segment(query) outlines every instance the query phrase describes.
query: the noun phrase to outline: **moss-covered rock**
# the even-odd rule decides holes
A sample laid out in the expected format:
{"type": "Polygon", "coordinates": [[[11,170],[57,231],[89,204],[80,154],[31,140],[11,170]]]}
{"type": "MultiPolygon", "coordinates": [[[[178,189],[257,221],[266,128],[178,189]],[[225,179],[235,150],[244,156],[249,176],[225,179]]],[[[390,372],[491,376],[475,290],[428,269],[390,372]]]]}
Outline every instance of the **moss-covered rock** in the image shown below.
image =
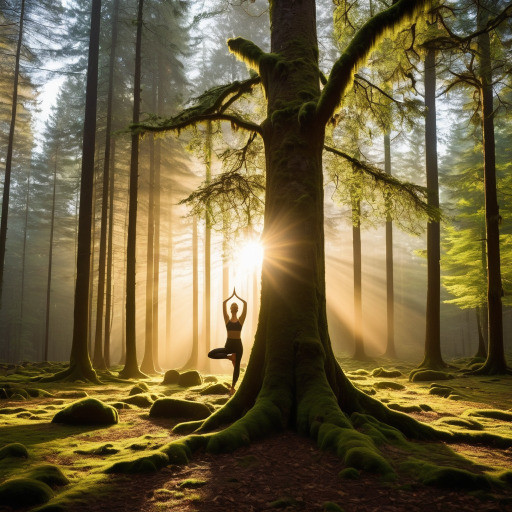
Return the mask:
{"type": "Polygon", "coordinates": [[[201,395],[224,395],[228,393],[230,388],[226,386],[222,383],[217,383],[207,387],[200,392],[201,395]]]}
{"type": "Polygon", "coordinates": [[[25,401],[27,398],[21,394],[19,393],[15,393],[10,396],[10,400],[15,401],[25,401]]]}
{"type": "Polygon", "coordinates": [[[86,450],[75,450],[74,454],[75,453],[85,455],[99,455],[103,456],[108,455],[112,455],[117,453],[121,450],[114,448],[112,443],[106,443],[106,444],[86,450]]]}
{"type": "Polygon", "coordinates": [[[214,383],[218,382],[218,378],[212,375],[207,375],[209,376],[204,377],[204,379],[203,379],[205,383],[214,383]]]}
{"type": "Polygon", "coordinates": [[[463,428],[470,430],[479,430],[477,431],[483,430],[483,425],[477,421],[471,420],[455,417],[443,417],[437,421],[438,424],[442,424],[446,425],[455,426],[463,428]]]}
{"type": "Polygon", "coordinates": [[[14,478],[5,482],[0,485],[0,503],[11,507],[15,509],[39,505],[48,502],[54,495],[52,489],[46,484],[40,481],[28,478],[14,478]]]}
{"type": "Polygon", "coordinates": [[[185,435],[189,434],[193,432],[203,424],[203,420],[194,420],[196,421],[191,421],[179,423],[173,427],[172,432],[181,435],[185,435]]]}
{"type": "Polygon", "coordinates": [[[433,409],[430,405],[426,404],[419,404],[419,408],[420,407],[422,411],[427,412],[433,411],[433,409]]]}
{"type": "Polygon", "coordinates": [[[63,391],[56,394],[55,396],[59,398],[65,398],[72,399],[85,398],[89,396],[87,392],[84,390],[76,390],[74,391],[63,391]]]}
{"type": "Polygon", "coordinates": [[[28,453],[27,449],[23,444],[19,443],[10,443],[0,448],[0,460],[10,457],[21,458],[28,458],[28,453]]]}
{"type": "Polygon", "coordinates": [[[113,402],[115,403],[111,403],[110,405],[118,410],[128,409],[132,409],[133,407],[129,404],[122,402],[113,402]]]}
{"type": "Polygon", "coordinates": [[[374,388],[379,389],[384,389],[401,390],[405,389],[405,386],[399,383],[391,381],[378,381],[373,384],[374,388]]]}
{"type": "Polygon", "coordinates": [[[38,398],[43,397],[52,397],[55,396],[51,393],[45,390],[36,388],[26,388],[26,390],[30,397],[38,398]]]}
{"type": "Polygon", "coordinates": [[[149,413],[150,417],[177,418],[184,418],[194,420],[199,420],[207,418],[211,412],[209,408],[204,404],[200,402],[196,402],[171,398],[163,398],[154,402],[149,413]]]}
{"type": "Polygon", "coordinates": [[[509,422],[512,421],[512,412],[494,409],[482,409],[478,410],[469,410],[465,412],[469,416],[477,416],[496,420],[509,422]]]}
{"type": "Polygon", "coordinates": [[[412,382],[437,381],[435,380],[449,380],[454,378],[454,376],[446,372],[441,371],[429,370],[417,370],[410,373],[409,380],[412,382]]]}
{"type": "Polygon", "coordinates": [[[441,386],[433,385],[429,390],[429,394],[439,396],[446,398],[452,393],[453,389],[449,387],[445,386],[441,386]]]}
{"type": "Polygon", "coordinates": [[[387,370],[381,367],[380,367],[373,370],[372,375],[373,377],[390,378],[397,378],[402,376],[402,373],[398,370],[387,370]]]}
{"type": "Polygon", "coordinates": [[[360,478],[360,474],[358,470],[352,467],[349,467],[342,470],[338,473],[338,476],[343,479],[358,479],[360,478]]]}
{"type": "Polygon", "coordinates": [[[202,384],[202,378],[199,372],[195,370],[190,370],[182,373],[179,377],[178,384],[183,387],[188,387],[200,385],[202,384]]]}
{"type": "Polygon", "coordinates": [[[118,423],[118,413],[115,408],[104,403],[99,400],[92,398],[85,398],[67,406],[56,414],[52,420],[52,423],[61,423],[77,425],[109,425],[118,423]]]}
{"type": "Polygon", "coordinates": [[[198,488],[203,486],[207,483],[205,480],[193,479],[188,479],[179,483],[178,486],[181,488],[198,488]]]}
{"type": "Polygon", "coordinates": [[[390,403],[387,405],[390,409],[394,410],[407,413],[416,412],[422,412],[422,408],[418,405],[404,405],[396,403],[390,403]]]}
{"type": "Polygon", "coordinates": [[[153,401],[151,397],[147,392],[143,394],[137,394],[129,397],[122,400],[122,402],[129,404],[134,405],[141,408],[148,408],[153,405],[153,401]]]}
{"type": "Polygon", "coordinates": [[[135,385],[135,386],[131,388],[129,392],[129,396],[133,396],[138,394],[142,394],[148,391],[144,389],[141,386],[137,385],[135,385]]]}
{"type": "Polygon", "coordinates": [[[126,474],[145,473],[154,473],[169,463],[169,459],[166,454],[159,452],[152,453],[154,454],[139,457],[126,461],[121,461],[114,464],[105,470],[106,473],[122,473],[126,474]]]}
{"type": "Polygon", "coordinates": [[[26,474],[26,477],[42,482],[53,488],[66,485],[70,482],[58,466],[51,464],[42,464],[34,467],[26,474]]]}
{"type": "Polygon", "coordinates": [[[179,380],[180,376],[180,374],[178,370],[172,369],[173,370],[169,370],[164,374],[164,378],[162,384],[170,385],[173,384],[177,384],[179,380]]]}

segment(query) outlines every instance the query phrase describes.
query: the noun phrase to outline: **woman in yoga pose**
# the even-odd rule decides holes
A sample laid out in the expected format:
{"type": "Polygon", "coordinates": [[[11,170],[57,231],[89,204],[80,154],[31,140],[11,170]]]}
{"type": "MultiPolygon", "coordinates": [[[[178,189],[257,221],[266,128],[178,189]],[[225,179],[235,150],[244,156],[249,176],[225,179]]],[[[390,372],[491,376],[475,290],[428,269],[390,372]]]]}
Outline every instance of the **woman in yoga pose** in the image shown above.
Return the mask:
{"type": "Polygon", "coordinates": [[[223,313],[227,331],[227,339],[224,347],[211,350],[208,355],[209,358],[216,359],[229,359],[234,366],[232,383],[229,394],[233,395],[235,391],[234,387],[238,379],[240,371],[240,364],[243,352],[243,348],[241,340],[241,331],[246,317],[247,309],[247,302],[237,295],[235,289],[230,297],[223,301],[223,313]],[[234,296],[243,302],[243,310],[239,319],[237,316],[238,306],[235,301],[230,305],[231,319],[227,311],[227,302],[234,296]]]}

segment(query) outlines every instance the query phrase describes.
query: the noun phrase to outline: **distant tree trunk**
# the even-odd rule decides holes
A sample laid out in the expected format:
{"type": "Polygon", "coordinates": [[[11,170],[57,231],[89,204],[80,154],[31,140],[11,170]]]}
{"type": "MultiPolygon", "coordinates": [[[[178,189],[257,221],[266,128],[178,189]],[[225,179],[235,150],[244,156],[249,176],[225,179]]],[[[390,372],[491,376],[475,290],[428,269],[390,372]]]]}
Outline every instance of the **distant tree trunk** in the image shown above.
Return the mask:
{"type": "Polygon", "coordinates": [[[69,368],[48,379],[57,379],[61,378],[97,381],[97,377],[90,361],[87,342],[88,338],[88,311],[91,239],[92,207],[94,176],[97,88],[100,23],[101,19],[101,0],[92,0],[90,40],[88,62],[83,146],[80,198],[79,231],[78,236],[77,265],[75,294],[73,336],[69,368]]]}
{"type": "Polygon", "coordinates": [[[110,350],[111,328],[111,319],[113,310],[112,299],[112,284],[113,262],[113,241],[114,221],[115,165],[115,138],[111,142],[110,160],[109,171],[110,176],[109,193],[109,210],[108,235],[107,258],[106,293],[105,316],[104,345],[104,359],[106,367],[110,368],[110,350]]]}
{"type": "MultiPolygon", "coordinates": [[[[438,369],[446,367],[441,354],[440,341],[440,224],[436,221],[429,221],[427,225],[427,291],[425,347],[424,358],[419,367],[423,368],[438,369]]],[[[436,65],[435,61],[436,53],[434,49],[428,49],[425,59],[425,74],[424,78],[426,114],[425,121],[425,139],[426,169],[428,196],[428,205],[435,208],[439,208],[439,197],[437,151],[436,108],[436,65]]]]}
{"type": "Polygon", "coordinates": [[[366,358],[363,339],[362,310],[362,273],[361,250],[360,212],[360,200],[353,200],[352,211],[353,255],[354,294],[354,338],[355,348],[353,358],[359,360],[366,358]]]}
{"type": "Polygon", "coordinates": [[[23,32],[25,8],[25,0],[22,0],[19,21],[19,31],[16,51],[12,99],[11,117],[8,140],[5,169],[5,174],[3,187],[2,210],[0,225],[0,306],[2,301],[3,279],[7,234],[8,212],[9,207],[12,160],[17,109],[18,97],[18,88],[20,69],[20,60],[23,37],[23,32]]]}
{"type": "Polygon", "coordinates": [[[477,351],[473,357],[476,358],[486,358],[486,346],[484,334],[484,328],[482,320],[483,313],[481,307],[477,306],[475,309],[477,325],[478,335],[478,346],[477,351]]]}
{"type": "Polygon", "coordinates": [[[172,220],[172,209],[171,194],[169,191],[168,196],[169,211],[168,220],[168,243],[167,248],[166,277],[166,334],[165,345],[166,349],[165,354],[165,358],[168,365],[170,363],[171,355],[171,333],[172,293],[172,265],[173,261],[172,254],[173,249],[172,236],[172,229],[173,225],[172,220]]]}
{"type": "MultiPolygon", "coordinates": [[[[130,172],[129,207],[127,251],[126,288],[126,360],[124,368],[120,373],[121,378],[142,378],[146,376],[139,369],[137,361],[136,348],[136,243],[138,168],[139,136],[135,131],[132,135],[130,172]]],[[[140,111],[141,56],[143,9],[143,0],[139,0],[138,5],[137,25],[135,55],[134,87],[133,124],[138,124],[140,111]]]]}
{"type": "MultiPolygon", "coordinates": [[[[121,357],[119,361],[119,365],[124,365],[126,361],[126,307],[121,307],[122,315],[121,324],[122,328],[121,343],[121,357]]],[[[127,246],[128,219],[129,202],[130,201],[126,201],[126,205],[124,215],[125,222],[124,223],[124,232],[123,247],[127,246]]],[[[126,289],[126,284],[127,280],[126,278],[127,260],[124,254],[123,256],[123,287],[122,285],[123,293],[126,289]]]]}
{"type": "MultiPolygon", "coordinates": [[[[482,124],[484,167],[484,184],[485,206],[487,262],[487,295],[488,317],[488,347],[487,358],[483,366],[477,371],[481,374],[502,374],[508,371],[504,353],[503,335],[502,302],[501,298],[503,294],[501,275],[499,225],[501,220],[497,198],[497,192],[495,158],[494,117],[493,100],[492,69],[490,38],[488,31],[478,36],[478,52],[480,87],[480,94],[482,109],[482,124]]],[[[482,28],[487,23],[489,10],[483,5],[479,5],[477,25],[482,28]]]]}
{"type": "MultiPolygon", "coordinates": [[[[394,326],[394,291],[393,258],[393,223],[390,215],[388,212],[386,222],[386,278],[387,300],[387,341],[385,353],[384,355],[391,358],[396,358],[394,326]]],[[[391,176],[391,160],[390,137],[389,132],[384,135],[385,165],[385,172],[391,176]]]]}
{"type": "Polygon", "coordinates": [[[192,352],[187,362],[184,366],[184,368],[196,368],[198,363],[198,246],[197,223],[197,219],[195,216],[193,220],[192,247],[193,265],[193,313],[192,318],[193,318],[192,341],[192,352]]]}
{"type": "Polygon", "coordinates": [[[223,215],[222,244],[222,300],[228,297],[229,291],[229,268],[228,245],[228,237],[227,230],[228,222],[225,214],[223,215]]]}
{"type": "MultiPolygon", "coordinates": [[[[160,270],[160,205],[161,197],[160,193],[161,179],[161,140],[158,138],[155,142],[155,178],[154,201],[155,233],[154,231],[154,254],[153,277],[153,351],[154,367],[157,372],[161,372],[159,352],[159,292],[160,270]]],[[[155,88],[157,91],[157,114],[163,115],[164,102],[163,99],[163,59],[159,53],[158,62],[158,83],[155,88]]]]}
{"type": "Polygon", "coordinates": [[[89,299],[88,314],[88,350],[91,355],[93,351],[92,336],[93,302],[94,294],[94,275],[95,253],[96,220],[96,193],[97,183],[96,181],[97,173],[95,168],[93,180],[92,205],[92,224],[91,247],[90,269],[89,284],[89,294],[88,301],[89,299]]]}
{"type": "Polygon", "coordinates": [[[53,249],[54,229],[56,194],[57,165],[58,153],[56,150],[54,157],[53,186],[52,201],[52,205],[50,225],[49,250],[48,262],[47,281],[46,306],[45,329],[45,336],[43,360],[48,361],[49,336],[50,316],[51,291],[52,269],[53,249]]]}
{"type": "Polygon", "coordinates": [[[24,320],[24,298],[25,276],[26,254],[26,248],[28,225],[29,204],[30,194],[30,189],[31,167],[29,167],[27,178],[26,205],[25,206],[24,231],[23,238],[22,261],[21,286],[20,311],[20,326],[18,342],[14,352],[15,356],[13,360],[17,361],[19,356],[21,341],[22,343],[22,332],[24,320]]]}
{"type": "MultiPolygon", "coordinates": [[[[205,354],[208,354],[211,348],[211,274],[211,223],[209,211],[209,206],[207,203],[205,214],[205,301],[205,354]]],[[[211,179],[212,147],[212,124],[208,121],[207,126],[205,147],[206,165],[206,183],[210,183],[211,179]]],[[[206,368],[209,368],[209,359],[206,359],[206,368]]]]}
{"type": "Polygon", "coordinates": [[[146,267],[145,324],[145,347],[143,359],[141,365],[141,371],[147,374],[155,374],[153,355],[153,290],[154,268],[154,210],[155,166],[154,136],[150,133],[149,138],[149,186],[147,228],[146,267]]]}
{"type": "Polygon", "coordinates": [[[112,124],[113,90],[114,68],[115,66],[117,38],[117,22],[119,6],[119,0],[115,0],[112,9],[112,26],[109,65],[109,76],[107,102],[105,146],[103,173],[101,218],[100,231],[99,260],[97,303],[96,315],[95,336],[95,343],[93,363],[94,367],[100,369],[105,369],[107,367],[104,355],[105,351],[102,344],[104,309],[106,257],[108,210],[109,195],[111,138],[112,124]]]}

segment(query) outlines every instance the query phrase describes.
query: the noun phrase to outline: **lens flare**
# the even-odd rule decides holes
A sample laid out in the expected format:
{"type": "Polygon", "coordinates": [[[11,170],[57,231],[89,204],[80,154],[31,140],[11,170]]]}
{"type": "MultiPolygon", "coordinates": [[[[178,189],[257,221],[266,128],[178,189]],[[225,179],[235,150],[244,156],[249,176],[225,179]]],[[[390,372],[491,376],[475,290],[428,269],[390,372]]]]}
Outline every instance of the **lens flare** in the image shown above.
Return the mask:
{"type": "Polygon", "coordinates": [[[264,253],[264,249],[259,240],[247,240],[240,244],[235,254],[235,266],[244,271],[256,271],[262,264],[264,253]]]}

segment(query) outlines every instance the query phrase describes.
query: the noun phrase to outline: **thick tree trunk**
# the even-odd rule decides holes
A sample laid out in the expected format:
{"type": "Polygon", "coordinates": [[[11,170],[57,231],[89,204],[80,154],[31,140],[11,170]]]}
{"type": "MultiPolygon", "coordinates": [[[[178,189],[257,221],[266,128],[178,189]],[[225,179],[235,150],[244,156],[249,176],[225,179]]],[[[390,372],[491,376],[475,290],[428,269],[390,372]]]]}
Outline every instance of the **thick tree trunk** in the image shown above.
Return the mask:
{"type": "Polygon", "coordinates": [[[93,352],[93,337],[92,339],[93,332],[92,328],[93,314],[94,283],[95,252],[96,222],[96,195],[97,183],[96,181],[97,173],[95,168],[93,180],[92,203],[92,207],[91,220],[92,224],[91,245],[90,271],[89,278],[89,284],[88,299],[89,303],[88,308],[88,350],[91,355],[93,352]]]}
{"type": "Polygon", "coordinates": [[[193,272],[192,281],[193,279],[192,292],[193,305],[192,320],[193,324],[192,329],[192,352],[187,362],[184,366],[184,368],[197,368],[198,362],[199,345],[198,336],[198,325],[199,321],[198,316],[198,242],[197,223],[197,219],[195,216],[193,219],[192,248],[192,257],[193,263],[192,274],[193,272]]]}
{"type": "Polygon", "coordinates": [[[16,120],[18,97],[18,88],[20,69],[20,64],[21,50],[23,38],[23,31],[25,11],[25,0],[22,0],[19,21],[19,29],[15,60],[15,64],[13,86],[11,115],[6,158],[4,182],[3,186],[2,207],[0,226],[0,305],[1,307],[3,284],[3,279],[7,233],[8,213],[9,207],[12,160],[16,120]]]}
{"type": "MultiPolygon", "coordinates": [[[[30,189],[31,167],[29,167],[27,177],[27,183],[26,198],[24,222],[23,237],[22,262],[21,279],[20,316],[20,321],[18,342],[14,354],[14,361],[18,361],[22,339],[24,320],[24,300],[25,296],[24,292],[25,284],[26,249],[27,242],[28,222],[29,211],[30,189]]],[[[8,352],[8,358],[10,355],[8,350],[8,352]]]]}
{"type": "Polygon", "coordinates": [[[50,224],[49,249],[47,279],[46,307],[45,328],[45,337],[44,346],[43,361],[48,361],[49,339],[50,315],[51,293],[52,268],[53,252],[54,226],[55,216],[56,194],[57,166],[58,152],[57,149],[54,156],[53,186],[52,199],[52,204],[50,224]]]}
{"type": "MultiPolygon", "coordinates": [[[[138,133],[132,133],[131,152],[128,225],[127,246],[126,289],[126,359],[124,368],[119,374],[121,378],[145,378],[144,374],[139,370],[136,351],[136,237],[138,182],[138,167],[139,137],[138,133]]],[[[138,7],[135,53],[134,92],[133,116],[132,120],[134,125],[139,122],[140,108],[141,76],[141,57],[143,10],[143,0],[139,0],[138,7]]]]}
{"type": "Polygon", "coordinates": [[[96,373],[92,367],[88,350],[88,318],[91,245],[91,233],[94,174],[96,116],[99,40],[101,13],[101,0],[93,0],[91,8],[91,24],[87,76],[86,97],[80,195],[80,205],[75,294],[73,336],[69,368],[48,379],[55,379],[66,378],[71,380],[75,379],[97,381],[96,373]]]}
{"type": "MultiPolygon", "coordinates": [[[[478,49],[480,84],[481,88],[480,93],[482,112],[482,124],[484,167],[484,185],[485,207],[487,263],[487,295],[488,317],[488,347],[487,358],[484,364],[477,372],[486,374],[500,374],[508,372],[504,353],[502,309],[502,298],[503,292],[501,276],[500,248],[499,231],[500,218],[497,196],[495,158],[494,116],[492,78],[492,65],[489,33],[485,32],[478,37],[478,49]]],[[[484,26],[488,18],[488,10],[480,5],[478,13],[478,26],[484,26]]]]}
{"type": "MultiPolygon", "coordinates": [[[[396,358],[394,323],[394,277],[393,272],[394,268],[393,261],[393,223],[390,215],[388,213],[386,221],[386,292],[387,314],[387,336],[386,349],[384,355],[391,358],[396,358]]],[[[384,136],[385,164],[385,172],[391,176],[391,159],[390,136],[388,132],[384,136]]]]}
{"type": "MultiPolygon", "coordinates": [[[[446,367],[441,354],[440,339],[440,224],[436,221],[429,221],[427,225],[427,294],[425,347],[424,358],[419,367],[424,368],[437,369],[446,367]]],[[[439,208],[439,196],[437,150],[436,105],[435,95],[436,91],[436,51],[428,48],[425,60],[424,78],[426,115],[425,120],[425,145],[428,204],[435,208],[439,208]]]]}

